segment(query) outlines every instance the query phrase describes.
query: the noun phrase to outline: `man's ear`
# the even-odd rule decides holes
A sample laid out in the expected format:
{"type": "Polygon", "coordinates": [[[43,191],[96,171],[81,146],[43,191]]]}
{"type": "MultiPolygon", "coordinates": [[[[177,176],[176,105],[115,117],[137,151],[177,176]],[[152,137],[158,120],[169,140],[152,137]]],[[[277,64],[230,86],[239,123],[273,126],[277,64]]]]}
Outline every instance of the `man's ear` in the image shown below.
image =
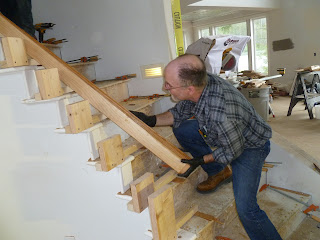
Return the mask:
{"type": "Polygon", "coordinates": [[[188,86],[187,89],[189,94],[192,95],[196,92],[196,90],[195,86],[188,86]]]}

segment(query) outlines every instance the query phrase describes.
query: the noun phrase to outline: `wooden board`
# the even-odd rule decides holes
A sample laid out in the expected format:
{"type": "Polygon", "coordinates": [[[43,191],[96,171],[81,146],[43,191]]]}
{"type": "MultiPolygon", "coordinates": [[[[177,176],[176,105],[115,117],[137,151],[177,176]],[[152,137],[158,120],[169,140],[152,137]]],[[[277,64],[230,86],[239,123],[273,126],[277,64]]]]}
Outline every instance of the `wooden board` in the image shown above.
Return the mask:
{"type": "Polygon", "coordinates": [[[202,229],[197,235],[198,235],[196,240],[203,240],[214,239],[213,236],[213,221],[209,221],[205,228],[202,229]]]}
{"type": "Polygon", "coordinates": [[[199,212],[197,212],[193,215],[200,217],[209,221],[213,221],[218,223],[222,225],[225,224],[218,219],[211,215],[204,213],[197,211],[199,212]]]}
{"type": "Polygon", "coordinates": [[[191,220],[191,218],[198,210],[198,205],[194,205],[192,206],[188,209],[184,210],[186,211],[182,213],[181,216],[177,217],[176,222],[176,229],[179,230],[190,218],[191,220]]]}
{"type": "Polygon", "coordinates": [[[153,174],[148,172],[149,173],[146,173],[142,176],[131,183],[132,200],[133,208],[134,212],[140,213],[145,209],[148,207],[148,196],[152,194],[154,191],[154,178],[153,174]]]}
{"type": "Polygon", "coordinates": [[[166,186],[157,191],[150,195],[148,199],[149,205],[149,210],[152,228],[153,238],[155,240],[168,240],[177,239],[176,223],[174,206],[173,193],[172,187],[166,184],[166,186]]]}
{"type": "Polygon", "coordinates": [[[25,66],[29,65],[29,62],[25,46],[23,39],[14,37],[4,37],[6,38],[2,38],[2,45],[4,53],[6,59],[6,63],[5,67],[10,67],[25,66]]]}
{"type": "Polygon", "coordinates": [[[100,162],[102,171],[109,171],[115,167],[123,163],[124,160],[123,151],[121,138],[119,134],[118,134],[111,137],[98,142],[97,144],[100,157],[100,162]]]}
{"type": "Polygon", "coordinates": [[[68,116],[70,129],[71,133],[78,133],[93,126],[93,122],[89,103],[86,99],[85,101],[83,101],[67,105],[66,108],[68,116]]]}
{"type": "Polygon", "coordinates": [[[16,26],[9,20],[1,14],[0,17],[0,33],[6,36],[18,37],[23,39],[25,43],[27,54],[40,63],[46,68],[58,68],[61,80],[67,85],[77,92],[84,99],[89,100],[90,104],[105,115],[114,122],[121,128],[133,137],[170,166],[179,173],[183,173],[190,168],[188,164],[181,163],[181,159],[191,159],[188,155],[184,153],[172,144],[168,142],[140,120],[97,87],[71,67],[30,36],[16,26]]]}
{"type": "Polygon", "coordinates": [[[58,71],[57,67],[52,69],[38,70],[36,72],[36,76],[39,88],[40,94],[42,99],[49,99],[63,95],[63,91],[62,89],[58,71]]]}
{"type": "Polygon", "coordinates": [[[155,183],[155,191],[159,190],[161,188],[172,181],[177,177],[177,173],[173,170],[171,170],[157,180],[155,183]]]}

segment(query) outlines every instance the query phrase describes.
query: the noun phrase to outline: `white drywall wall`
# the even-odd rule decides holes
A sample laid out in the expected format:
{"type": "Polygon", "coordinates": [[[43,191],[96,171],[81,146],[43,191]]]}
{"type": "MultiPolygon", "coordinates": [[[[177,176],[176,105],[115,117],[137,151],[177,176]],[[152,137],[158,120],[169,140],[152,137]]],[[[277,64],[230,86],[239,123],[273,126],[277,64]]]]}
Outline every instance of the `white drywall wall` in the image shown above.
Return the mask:
{"type": "Polygon", "coordinates": [[[107,173],[96,171],[94,167],[86,164],[90,155],[86,134],[58,134],[54,132],[57,125],[57,109],[55,103],[27,104],[22,104],[21,100],[26,96],[23,72],[2,74],[0,69],[0,97],[2,117],[0,119],[1,130],[0,141],[0,182],[1,196],[0,213],[0,239],[7,240],[19,240],[24,239],[45,240],[80,240],[131,239],[136,240],[151,239],[143,234],[149,227],[150,223],[148,210],[138,214],[127,211],[126,201],[116,198],[116,194],[120,191],[120,178],[117,172],[117,168],[107,173]],[[65,236],[73,236],[76,238],[69,238],[65,236]]]}
{"type": "Polygon", "coordinates": [[[156,93],[162,93],[162,78],[149,79],[145,80],[141,80],[140,66],[149,64],[162,63],[167,64],[169,60],[168,39],[165,25],[163,0],[134,0],[136,1],[122,0],[115,1],[109,0],[93,0],[89,1],[81,0],[58,0],[54,1],[46,0],[33,0],[33,9],[34,23],[45,22],[51,22],[56,24],[52,30],[47,30],[44,39],[54,37],[58,39],[67,38],[68,42],[63,45],[62,52],[62,58],[67,61],[85,56],[99,55],[101,59],[96,63],[97,80],[111,79],[117,76],[133,73],[138,74],[137,78],[130,83],[130,95],[150,95],[156,93]]]}
{"type": "Polygon", "coordinates": [[[281,79],[281,83],[288,85],[287,90],[290,90],[291,84],[295,74],[294,70],[312,65],[320,65],[320,47],[319,42],[320,36],[319,27],[320,17],[319,13],[320,9],[320,1],[316,0],[307,0],[303,1],[295,0],[282,0],[282,9],[271,11],[268,16],[268,23],[270,63],[269,67],[271,75],[277,74],[276,68],[281,67],[286,67],[286,75],[281,79]],[[278,40],[287,39],[287,37],[291,39],[294,45],[293,49],[273,52],[272,48],[272,42],[278,40]],[[313,56],[315,52],[317,56],[313,56]]]}

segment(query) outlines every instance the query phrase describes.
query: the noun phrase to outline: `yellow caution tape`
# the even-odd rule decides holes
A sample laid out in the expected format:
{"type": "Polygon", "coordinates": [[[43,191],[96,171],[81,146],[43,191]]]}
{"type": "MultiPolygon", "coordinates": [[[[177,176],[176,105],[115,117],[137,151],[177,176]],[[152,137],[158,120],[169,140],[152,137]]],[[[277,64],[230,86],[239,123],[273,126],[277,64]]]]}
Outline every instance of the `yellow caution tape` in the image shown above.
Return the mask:
{"type": "Polygon", "coordinates": [[[179,56],[183,54],[184,54],[184,44],[183,37],[182,22],[181,15],[180,0],[171,0],[172,10],[172,14],[174,26],[175,36],[176,47],[177,55],[179,56]]]}

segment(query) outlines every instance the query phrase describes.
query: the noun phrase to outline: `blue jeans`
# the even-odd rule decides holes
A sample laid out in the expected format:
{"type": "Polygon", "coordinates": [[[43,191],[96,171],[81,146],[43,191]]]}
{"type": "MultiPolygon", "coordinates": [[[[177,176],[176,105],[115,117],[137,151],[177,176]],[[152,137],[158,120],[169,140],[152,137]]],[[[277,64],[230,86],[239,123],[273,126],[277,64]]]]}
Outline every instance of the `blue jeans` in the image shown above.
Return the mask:
{"type": "MultiPolygon", "coordinates": [[[[264,211],[260,209],[256,197],[260,181],[261,173],[264,162],[270,151],[270,141],[267,141],[265,145],[259,148],[253,148],[245,149],[242,154],[231,162],[233,181],[233,187],[237,211],[240,219],[247,233],[252,240],[278,240],[282,239],[264,211]]],[[[191,153],[193,157],[198,157],[212,153],[211,148],[207,145],[198,131],[199,128],[197,120],[186,120],[177,128],[173,128],[174,133],[181,146],[187,151],[191,153]]],[[[214,175],[224,169],[226,165],[215,162],[214,162],[203,165],[202,166],[209,176],[214,175]]]]}
{"type": "Polygon", "coordinates": [[[1,0],[4,1],[0,3],[0,10],[3,15],[4,15],[18,26],[24,30],[32,36],[36,35],[35,34],[35,31],[33,23],[32,7],[32,3],[31,0],[1,0]]]}

